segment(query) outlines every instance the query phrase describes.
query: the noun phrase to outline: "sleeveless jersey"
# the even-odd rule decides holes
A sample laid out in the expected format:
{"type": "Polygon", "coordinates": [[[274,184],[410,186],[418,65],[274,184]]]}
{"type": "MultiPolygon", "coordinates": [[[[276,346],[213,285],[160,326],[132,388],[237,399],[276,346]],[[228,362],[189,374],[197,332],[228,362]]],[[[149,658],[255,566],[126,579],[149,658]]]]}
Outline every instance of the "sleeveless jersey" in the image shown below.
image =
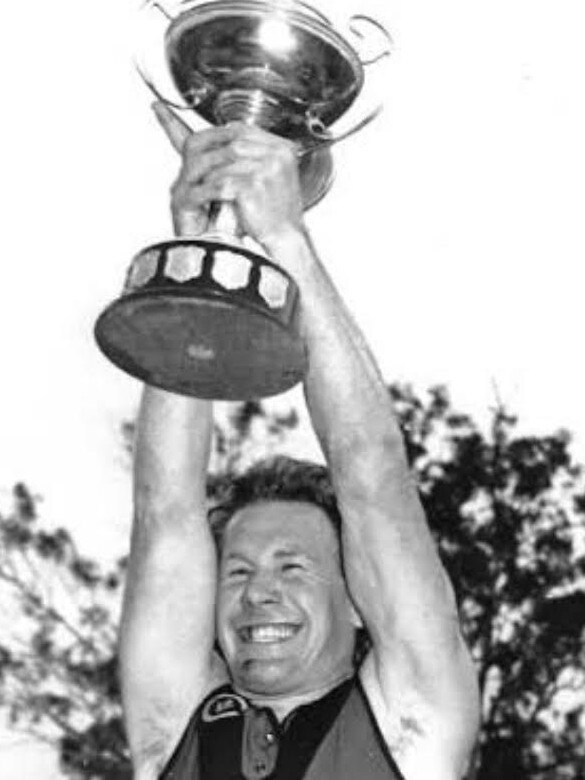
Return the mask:
{"type": "Polygon", "coordinates": [[[170,760],[160,776],[162,780],[404,780],[389,751],[379,730],[359,679],[355,677],[338,686],[319,700],[297,708],[279,725],[270,709],[256,707],[226,684],[211,693],[195,712],[170,760]]]}

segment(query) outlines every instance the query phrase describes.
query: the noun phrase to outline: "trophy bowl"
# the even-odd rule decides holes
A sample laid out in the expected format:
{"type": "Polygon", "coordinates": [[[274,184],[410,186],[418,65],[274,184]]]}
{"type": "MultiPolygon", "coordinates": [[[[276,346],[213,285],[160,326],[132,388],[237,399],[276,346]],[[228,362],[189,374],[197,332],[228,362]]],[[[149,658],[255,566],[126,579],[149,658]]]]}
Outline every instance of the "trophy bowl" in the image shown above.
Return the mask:
{"type": "MultiPolygon", "coordinates": [[[[140,251],[131,264],[122,296],[105,309],[97,321],[95,333],[99,347],[112,362],[133,376],[168,390],[202,398],[241,400],[279,394],[301,380],[307,368],[306,349],[298,330],[298,290],[295,281],[250,241],[238,234],[230,204],[212,204],[209,227],[202,235],[162,242],[140,251]]],[[[212,125],[243,120],[291,140],[297,149],[303,204],[306,209],[318,201],[330,186],[333,174],[330,127],[348,110],[363,86],[364,71],[358,54],[321,13],[299,0],[215,0],[180,3],[177,16],[164,13],[165,30],[163,40],[166,67],[182,103],[212,125]]],[[[160,96],[156,87],[146,79],[149,86],[160,96]]]]}

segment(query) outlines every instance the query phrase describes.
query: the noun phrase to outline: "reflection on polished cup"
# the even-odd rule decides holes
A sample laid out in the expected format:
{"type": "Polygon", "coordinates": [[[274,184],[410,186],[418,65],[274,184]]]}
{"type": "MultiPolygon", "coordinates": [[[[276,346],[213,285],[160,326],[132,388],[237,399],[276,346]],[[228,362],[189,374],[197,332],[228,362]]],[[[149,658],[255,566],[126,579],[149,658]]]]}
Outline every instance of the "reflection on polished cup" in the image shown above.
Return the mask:
{"type": "MultiPolygon", "coordinates": [[[[297,328],[298,289],[295,281],[238,230],[235,211],[229,203],[213,203],[206,231],[199,236],[165,241],[145,248],[132,261],[122,296],[107,307],[96,322],[96,340],[107,357],[126,372],[153,385],[194,397],[235,400],[264,397],[282,392],[301,380],[306,370],[306,350],[297,328]]],[[[319,11],[298,0],[199,0],[176,3],[176,14],[159,3],[147,2],[141,13],[156,14],[161,33],[158,41],[147,45],[164,50],[165,65],[177,98],[169,97],[153,78],[143,59],[137,63],[141,75],[157,97],[176,109],[189,110],[213,125],[242,120],[292,140],[296,144],[304,209],[316,203],[328,190],[334,173],[330,145],[360,129],[377,114],[379,108],[336,137],[330,128],[347,112],[364,85],[364,67],[388,55],[390,39],[383,27],[367,16],[353,16],[348,30],[362,41],[365,28],[382,38],[383,46],[375,57],[364,59],[319,11]]]]}

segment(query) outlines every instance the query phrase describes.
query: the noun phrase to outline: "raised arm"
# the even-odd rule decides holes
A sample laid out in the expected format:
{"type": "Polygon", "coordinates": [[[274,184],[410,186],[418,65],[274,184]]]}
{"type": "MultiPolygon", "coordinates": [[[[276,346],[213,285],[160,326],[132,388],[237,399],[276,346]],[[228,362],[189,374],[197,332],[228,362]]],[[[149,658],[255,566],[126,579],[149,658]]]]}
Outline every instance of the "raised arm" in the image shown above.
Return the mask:
{"type": "Polygon", "coordinates": [[[215,550],[206,519],[205,502],[205,476],[208,458],[210,430],[210,404],[176,396],[151,388],[145,388],[138,420],[135,465],[134,516],[129,564],[120,635],[120,663],[125,721],[137,779],[144,780],[157,777],[181,734],[194,707],[208,691],[213,681],[212,651],[213,647],[216,569],[215,550]]]}
{"type": "MultiPolygon", "coordinates": [[[[206,502],[206,481],[212,425],[212,404],[145,386],[138,418],[134,471],[134,513],[129,564],[120,635],[120,662],[125,720],[137,780],[150,780],[158,777],[177,742],[194,708],[220,678],[222,670],[213,653],[216,586],[216,552],[207,521],[206,502]]],[[[177,234],[188,235],[199,229],[200,209],[182,209],[177,205],[173,212],[177,234]]],[[[168,131],[177,147],[181,147],[190,133],[178,120],[168,131]]],[[[184,166],[174,191],[180,190],[185,173],[184,166]]]]}
{"type": "Polygon", "coordinates": [[[379,724],[407,780],[427,777],[453,779],[462,775],[476,736],[478,717],[477,683],[470,658],[461,636],[452,588],[439,560],[409,469],[402,439],[385,383],[364,339],[334,287],[305,234],[287,230],[271,237],[266,246],[290,270],[299,284],[302,301],[302,329],[309,351],[309,372],[304,387],[313,425],[326,455],[343,518],[343,554],[349,589],[373,642],[373,650],[362,670],[362,677],[379,724]]]}

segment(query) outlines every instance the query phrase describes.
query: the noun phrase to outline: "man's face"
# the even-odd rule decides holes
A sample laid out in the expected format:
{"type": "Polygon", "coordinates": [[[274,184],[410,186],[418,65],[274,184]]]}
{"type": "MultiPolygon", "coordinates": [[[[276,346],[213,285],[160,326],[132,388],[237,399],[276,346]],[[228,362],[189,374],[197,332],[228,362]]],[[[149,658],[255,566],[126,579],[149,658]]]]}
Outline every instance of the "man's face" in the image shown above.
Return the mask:
{"type": "Polygon", "coordinates": [[[234,683],[244,693],[281,696],[307,693],[332,683],[351,670],[355,631],[355,613],[352,608],[341,571],[336,534],[324,512],[315,505],[302,502],[277,501],[251,504],[238,512],[231,520],[225,532],[219,575],[217,615],[217,635],[234,683]]]}

